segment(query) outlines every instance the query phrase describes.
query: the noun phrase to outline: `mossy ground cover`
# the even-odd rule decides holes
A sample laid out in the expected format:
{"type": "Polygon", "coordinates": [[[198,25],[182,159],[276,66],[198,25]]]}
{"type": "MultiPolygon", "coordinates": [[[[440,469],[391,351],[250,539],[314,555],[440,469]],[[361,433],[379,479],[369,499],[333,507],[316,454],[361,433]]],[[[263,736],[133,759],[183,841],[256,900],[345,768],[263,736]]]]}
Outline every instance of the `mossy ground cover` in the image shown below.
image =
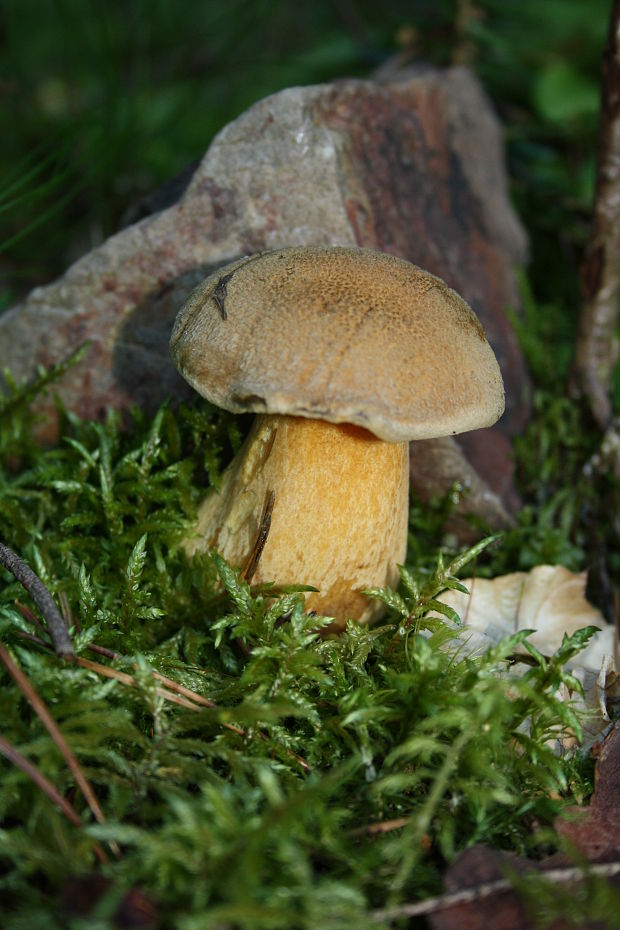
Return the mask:
{"type": "MultiPolygon", "coordinates": [[[[2,641],[52,715],[101,805],[105,822],[96,822],[60,749],[5,668],[2,672],[0,737],[23,756],[70,802],[83,824],[75,826],[21,767],[4,759],[0,787],[0,907],[3,928],[112,928],[132,895],[141,894],[163,928],[337,928],[389,926],[379,910],[441,891],[441,873],[463,848],[479,842],[538,858],[555,848],[554,819],[567,804],[583,801],[592,790],[592,764],[578,753],[558,758],[548,738],[568,729],[579,733],[580,721],[557,693],[561,682],[576,686],[564,664],[591,635],[587,631],[564,643],[556,656],[545,659],[531,648],[532,666],[523,679],[510,676],[510,660],[522,634],[475,658],[450,645],[455,635],[449,610],[433,620],[428,614],[465,566],[491,570],[503,543],[483,541],[468,552],[442,560],[440,522],[446,503],[412,508],[412,534],[419,542],[398,591],[377,591],[390,608],[382,624],[366,629],[353,624],[337,638],[321,636],[322,619],[305,613],[299,591],[248,587],[239,570],[212,554],[189,563],[178,542],[191,525],[197,503],[241,438],[239,421],[202,403],[177,409],[165,405],[152,420],[136,412],[128,430],[112,412],[105,422],[86,422],[59,409],[61,439],[45,450],[33,442],[32,400],[40,386],[52,389],[60,369],[29,390],[16,387],[0,409],[0,537],[30,563],[63,606],[71,626],[78,662],[66,663],[54,656],[44,624],[26,593],[8,572],[2,574],[0,625],[2,641]]],[[[598,909],[608,916],[618,904],[609,892],[598,909]]]]}
{"type": "MultiPolygon", "coordinates": [[[[0,759],[0,923],[3,928],[109,930],[130,916],[153,914],[161,928],[356,928],[388,926],[380,910],[440,892],[442,872],[461,850],[477,842],[539,858],[557,846],[552,823],[565,805],[586,800],[592,790],[592,762],[578,752],[558,759],[545,737],[580,723],[557,697],[566,659],[588,635],[582,634],[547,660],[532,652],[530,672],[518,682],[509,678],[514,640],[475,660],[452,648],[450,617],[430,621],[428,611],[464,561],[454,540],[443,533],[444,518],[461,490],[428,506],[412,500],[409,555],[399,592],[382,592],[390,607],[383,624],[323,639],[320,618],[305,616],[298,592],[248,589],[237,570],[209,556],[189,565],[179,545],[201,498],[240,441],[246,425],[200,403],[121,423],[116,414],[92,424],[59,409],[60,440],[44,450],[34,442],[31,403],[62,374],[62,368],[28,389],[17,388],[0,402],[0,537],[36,570],[69,617],[78,663],[55,659],[40,614],[9,572],[0,573],[0,639],[52,715],[101,805],[106,822],[98,824],[57,744],[2,664],[0,688],[0,746],[18,751],[46,780],[47,792],[12,760],[0,759]],[[50,799],[50,785],[79,818],[78,826],[50,799]]],[[[1,81],[6,137],[0,160],[2,307],[61,272],[71,260],[133,217],[140,197],[201,156],[212,134],[257,98],[292,84],[368,75],[391,55],[409,46],[415,59],[443,65],[466,60],[482,79],[505,127],[512,196],[531,237],[531,258],[522,314],[514,317],[536,388],[531,428],[514,446],[523,505],[515,530],[474,554],[466,567],[486,576],[556,561],[574,570],[589,568],[603,607],[620,576],[620,556],[611,518],[618,505],[618,482],[586,468],[600,441],[586,413],[564,391],[579,311],[578,268],[592,206],[600,62],[610,2],[569,0],[457,3],[452,0],[293,4],[284,2],[127,0],[96,5],[74,0],[19,0],[3,9],[1,81]]],[[[605,883],[593,879],[580,891],[530,885],[546,920],[561,912],[578,923],[586,916],[618,924],[619,903],[605,883]]]]}

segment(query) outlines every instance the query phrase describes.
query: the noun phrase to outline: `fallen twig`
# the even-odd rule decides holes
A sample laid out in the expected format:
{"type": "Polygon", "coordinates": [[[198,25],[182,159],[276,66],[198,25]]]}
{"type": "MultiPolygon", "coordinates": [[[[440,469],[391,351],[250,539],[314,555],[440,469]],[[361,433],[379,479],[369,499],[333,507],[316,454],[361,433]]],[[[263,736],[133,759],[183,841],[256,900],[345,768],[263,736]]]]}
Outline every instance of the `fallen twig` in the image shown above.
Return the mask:
{"type": "MultiPolygon", "coordinates": [[[[499,879],[454,892],[426,899],[420,902],[410,903],[373,911],[371,917],[377,923],[405,918],[410,918],[438,912],[453,907],[478,901],[496,894],[514,890],[514,883],[508,879],[499,879]]],[[[620,873],[620,861],[601,864],[592,864],[585,867],[578,866],[532,872],[537,876],[556,883],[568,883],[582,880],[591,875],[605,878],[609,878],[620,873]]]]}
{"type": "MultiPolygon", "coordinates": [[[[167,687],[156,688],[155,692],[166,700],[191,710],[198,711],[203,707],[218,710],[218,705],[211,701],[155,671],[150,671],[154,678],[166,683],[167,687]]],[[[105,677],[114,678],[127,686],[138,687],[137,679],[126,673],[77,656],[75,663],[105,677]]],[[[246,739],[249,734],[244,729],[228,722],[220,721],[221,726],[246,739]]],[[[310,767],[305,760],[287,747],[285,752],[292,758],[306,771],[310,771],[310,767]]],[[[259,731],[258,735],[264,739],[268,739],[267,735],[259,731]]]]}
{"type": "Polygon", "coordinates": [[[73,658],[75,654],[73,648],[66,624],[48,589],[30,567],[11,549],[0,542],[0,564],[9,570],[31,596],[45,618],[55,651],[58,656],[65,658],[73,658]]]}
{"type": "MultiPolygon", "coordinates": [[[[188,689],[184,689],[185,695],[191,695],[191,699],[176,693],[182,686],[171,689],[156,687],[155,693],[167,700],[193,710],[198,709],[196,705],[215,707],[216,705],[188,689]]],[[[123,684],[133,687],[138,687],[138,681],[134,676],[90,660],[79,657],[76,660],[76,664],[84,668],[95,672],[105,677],[118,680],[123,684]]],[[[154,678],[158,678],[169,681],[155,672],[151,672],[154,678]]]]}

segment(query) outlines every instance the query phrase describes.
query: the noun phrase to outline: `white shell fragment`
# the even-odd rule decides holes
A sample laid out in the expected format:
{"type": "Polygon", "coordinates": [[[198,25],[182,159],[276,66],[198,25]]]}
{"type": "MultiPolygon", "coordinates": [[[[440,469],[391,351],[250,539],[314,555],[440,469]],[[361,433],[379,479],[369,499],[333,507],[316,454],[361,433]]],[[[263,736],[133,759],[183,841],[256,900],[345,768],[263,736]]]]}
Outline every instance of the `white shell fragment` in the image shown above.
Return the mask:
{"type": "Polygon", "coordinates": [[[467,626],[486,634],[493,642],[524,629],[535,630],[529,641],[546,656],[555,652],[561,644],[564,634],[570,635],[589,625],[600,627],[601,631],[592,638],[588,648],[578,655],[578,664],[598,673],[605,655],[615,655],[614,628],[606,622],[600,611],[585,599],[586,573],[574,573],[560,565],[540,565],[527,572],[516,572],[491,579],[469,578],[461,582],[470,592],[469,596],[457,591],[445,591],[439,599],[452,607],[467,626]]]}
{"type": "MultiPolygon", "coordinates": [[[[606,621],[600,611],[587,601],[585,595],[586,573],[574,573],[560,565],[540,565],[527,572],[516,572],[492,579],[470,578],[461,581],[470,594],[449,590],[442,593],[438,599],[453,608],[465,626],[463,637],[472,653],[476,653],[521,630],[534,630],[528,640],[547,657],[560,647],[563,637],[587,626],[595,626],[601,628],[591,639],[587,648],[578,654],[568,665],[584,687],[586,708],[591,712],[592,718],[586,734],[590,741],[602,730],[609,719],[607,700],[618,691],[618,646],[614,627],[606,621]]],[[[575,700],[576,696],[565,694],[566,699],[575,700]]]]}

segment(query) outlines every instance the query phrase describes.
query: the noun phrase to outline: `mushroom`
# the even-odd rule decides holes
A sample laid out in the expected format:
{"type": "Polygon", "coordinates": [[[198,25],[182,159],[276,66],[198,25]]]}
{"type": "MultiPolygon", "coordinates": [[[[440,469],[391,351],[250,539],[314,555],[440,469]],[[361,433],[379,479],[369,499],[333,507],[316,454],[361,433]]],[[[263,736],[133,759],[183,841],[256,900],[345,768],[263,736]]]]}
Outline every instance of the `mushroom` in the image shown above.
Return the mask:
{"type": "Polygon", "coordinates": [[[394,256],[366,249],[333,247],[298,247],[259,253],[222,267],[195,289],[177,317],[171,339],[171,355],[182,376],[201,394],[227,411],[258,413],[244,445],[222,476],[220,490],[211,492],[200,507],[196,532],[185,542],[188,555],[214,547],[232,564],[246,565],[267,514],[271,517],[270,531],[255,573],[255,582],[310,583],[320,591],[306,595],[306,607],[343,623],[348,616],[366,622],[379,616],[383,606],[362,593],[365,589],[398,583],[398,565],[405,561],[408,525],[409,441],[447,435],[492,425],[504,410],[504,391],[498,364],[474,312],[444,281],[394,256]]]}

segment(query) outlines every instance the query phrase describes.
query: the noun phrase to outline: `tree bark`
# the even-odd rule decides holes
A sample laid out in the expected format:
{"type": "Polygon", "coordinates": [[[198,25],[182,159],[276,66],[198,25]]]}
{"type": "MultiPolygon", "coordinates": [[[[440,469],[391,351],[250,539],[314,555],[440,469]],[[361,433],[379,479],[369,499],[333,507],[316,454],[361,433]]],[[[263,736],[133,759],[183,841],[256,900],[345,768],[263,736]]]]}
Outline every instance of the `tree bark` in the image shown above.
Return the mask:
{"type": "Polygon", "coordinates": [[[612,420],[610,393],[613,370],[619,353],[615,332],[618,315],[618,296],[620,289],[620,0],[614,0],[611,13],[609,34],[603,56],[601,113],[599,133],[596,194],[592,228],[581,269],[582,309],[575,358],[574,386],[585,395],[594,418],[601,429],[608,429],[612,420]]]}

